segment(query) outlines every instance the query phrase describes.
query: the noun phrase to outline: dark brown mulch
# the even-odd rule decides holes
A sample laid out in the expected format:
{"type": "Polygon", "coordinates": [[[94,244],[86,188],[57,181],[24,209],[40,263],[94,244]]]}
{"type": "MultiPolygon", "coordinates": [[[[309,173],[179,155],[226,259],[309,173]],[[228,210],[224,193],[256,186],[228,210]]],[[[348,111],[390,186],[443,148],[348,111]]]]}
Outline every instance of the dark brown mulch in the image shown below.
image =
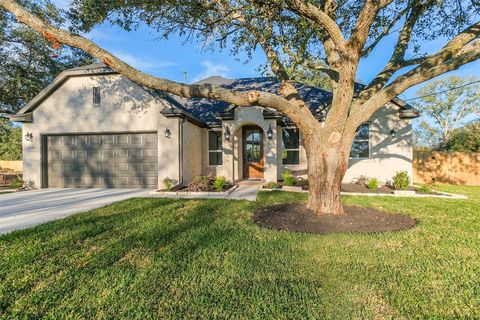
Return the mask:
{"type": "Polygon", "coordinates": [[[373,208],[365,208],[353,206],[345,206],[344,209],[346,213],[342,215],[316,215],[303,204],[279,204],[258,209],[254,214],[253,218],[256,223],[263,227],[278,230],[282,230],[320,234],[325,234],[345,232],[368,233],[395,231],[409,229],[415,226],[417,222],[416,220],[403,214],[383,212],[373,208]]]}

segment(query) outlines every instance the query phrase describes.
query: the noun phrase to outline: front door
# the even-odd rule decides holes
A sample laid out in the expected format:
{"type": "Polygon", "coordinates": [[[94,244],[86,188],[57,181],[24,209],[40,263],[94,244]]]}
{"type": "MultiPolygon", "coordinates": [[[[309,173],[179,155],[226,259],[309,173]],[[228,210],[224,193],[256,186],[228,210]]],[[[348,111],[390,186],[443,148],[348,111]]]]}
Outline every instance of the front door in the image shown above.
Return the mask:
{"type": "Polygon", "coordinates": [[[243,129],[243,166],[244,178],[252,178],[263,179],[264,175],[263,143],[263,131],[260,127],[256,126],[244,126],[243,129]]]}

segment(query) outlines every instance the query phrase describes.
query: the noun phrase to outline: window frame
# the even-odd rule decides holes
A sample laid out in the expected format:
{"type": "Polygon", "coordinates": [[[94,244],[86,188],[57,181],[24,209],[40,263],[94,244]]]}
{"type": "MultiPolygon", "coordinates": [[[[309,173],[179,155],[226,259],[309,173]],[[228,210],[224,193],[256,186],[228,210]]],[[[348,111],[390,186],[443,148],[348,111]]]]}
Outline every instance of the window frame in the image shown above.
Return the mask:
{"type": "Polygon", "coordinates": [[[281,165],[284,166],[299,166],[301,163],[301,145],[302,147],[301,140],[301,133],[298,128],[299,127],[293,126],[283,126],[285,127],[281,127],[281,155],[280,153],[281,159],[281,165]],[[298,149],[286,148],[284,148],[283,137],[283,130],[285,129],[294,129],[298,131],[298,149]],[[298,163],[294,164],[284,164],[283,162],[284,158],[283,157],[283,152],[285,151],[297,151],[298,153],[298,163]]]}
{"type": "Polygon", "coordinates": [[[95,107],[99,107],[101,103],[101,92],[100,87],[92,87],[92,98],[93,106],[95,107]]]}
{"type": "Polygon", "coordinates": [[[369,122],[364,122],[366,123],[362,123],[357,129],[355,136],[361,126],[367,125],[368,127],[368,138],[366,139],[358,139],[354,138],[354,139],[352,142],[352,146],[350,149],[349,159],[359,160],[363,159],[367,159],[371,158],[371,123],[369,122]],[[366,157],[354,157],[350,156],[352,151],[353,143],[356,141],[362,141],[360,142],[367,141],[368,143],[368,156],[366,157]]]}
{"type": "Polygon", "coordinates": [[[223,139],[222,130],[217,130],[211,129],[207,131],[207,148],[208,166],[210,167],[214,167],[223,166],[223,139]],[[221,143],[220,149],[210,150],[210,132],[214,132],[218,134],[219,134],[221,143]],[[211,152],[212,153],[220,153],[221,164],[211,164],[210,157],[211,152]]]}

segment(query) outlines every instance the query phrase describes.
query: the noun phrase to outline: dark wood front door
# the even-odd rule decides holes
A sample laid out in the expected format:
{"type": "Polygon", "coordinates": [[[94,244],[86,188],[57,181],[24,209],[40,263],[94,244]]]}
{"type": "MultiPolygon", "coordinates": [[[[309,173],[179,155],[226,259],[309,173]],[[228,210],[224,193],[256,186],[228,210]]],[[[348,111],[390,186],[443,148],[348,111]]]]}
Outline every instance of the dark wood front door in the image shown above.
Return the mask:
{"type": "Polygon", "coordinates": [[[256,126],[244,126],[243,129],[243,166],[244,178],[257,178],[263,179],[264,175],[264,168],[263,145],[263,131],[260,127],[256,126]]]}

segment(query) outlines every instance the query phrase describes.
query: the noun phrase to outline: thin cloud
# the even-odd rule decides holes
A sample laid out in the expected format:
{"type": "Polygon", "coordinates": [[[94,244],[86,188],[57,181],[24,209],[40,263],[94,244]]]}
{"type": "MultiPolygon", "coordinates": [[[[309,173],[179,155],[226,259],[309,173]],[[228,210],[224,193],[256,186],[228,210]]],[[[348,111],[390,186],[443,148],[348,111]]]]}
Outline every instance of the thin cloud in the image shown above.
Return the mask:
{"type": "Polygon", "coordinates": [[[168,61],[158,61],[153,62],[153,59],[142,58],[138,56],[135,56],[131,54],[123,52],[115,52],[114,54],[120,59],[134,67],[138,69],[149,70],[153,70],[165,68],[177,65],[176,63],[168,61]]]}
{"type": "Polygon", "coordinates": [[[227,65],[215,63],[209,60],[206,60],[201,63],[201,65],[204,69],[201,73],[196,75],[193,79],[194,82],[207,78],[211,76],[217,76],[228,77],[229,71],[230,73],[230,69],[227,65]]]}

